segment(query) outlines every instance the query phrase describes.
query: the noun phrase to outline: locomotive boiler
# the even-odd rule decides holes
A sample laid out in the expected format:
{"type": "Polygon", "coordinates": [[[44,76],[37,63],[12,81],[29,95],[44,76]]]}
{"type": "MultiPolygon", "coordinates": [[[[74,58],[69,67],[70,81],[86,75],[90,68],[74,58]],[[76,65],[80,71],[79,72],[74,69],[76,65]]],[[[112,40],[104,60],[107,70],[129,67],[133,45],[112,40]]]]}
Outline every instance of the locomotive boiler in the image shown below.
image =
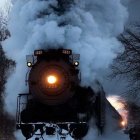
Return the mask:
{"type": "MultiPolygon", "coordinates": [[[[17,129],[21,129],[23,135],[28,139],[35,135],[39,135],[42,139],[44,134],[49,135],[54,135],[57,133],[62,136],[60,137],[64,139],[66,134],[63,133],[63,129],[67,131],[70,136],[75,139],[82,139],[88,133],[89,125],[89,121],[93,118],[95,119],[96,125],[102,135],[104,129],[105,123],[105,108],[107,100],[106,100],[104,92],[95,93],[90,87],[84,87],[80,86],[81,76],[79,68],[79,64],[80,54],[73,54],[72,50],[64,49],[49,49],[47,50],[35,50],[33,55],[27,56],[27,66],[29,67],[29,71],[26,76],[26,82],[29,88],[29,93],[19,94],[17,101],[17,129]]],[[[120,123],[121,120],[120,115],[117,112],[116,115],[120,123]]],[[[36,140],[40,138],[37,137],[36,140]]]]}

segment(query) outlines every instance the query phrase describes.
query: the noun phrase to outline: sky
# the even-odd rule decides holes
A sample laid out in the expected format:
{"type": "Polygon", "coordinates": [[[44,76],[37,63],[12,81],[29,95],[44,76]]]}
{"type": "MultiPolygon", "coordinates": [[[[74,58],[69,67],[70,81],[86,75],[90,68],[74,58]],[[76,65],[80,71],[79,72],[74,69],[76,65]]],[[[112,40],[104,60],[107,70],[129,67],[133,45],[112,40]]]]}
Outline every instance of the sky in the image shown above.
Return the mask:
{"type": "Polygon", "coordinates": [[[0,9],[4,7],[6,0],[0,0],[0,9]]]}
{"type": "Polygon", "coordinates": [[[12,5],[11,2],[13,0],[0,0],[0,12],[3,12],[5,16],[7,16],[12,5]]]}
{"type": "Polygon", "coordinates": [[[140,22],[140,0],[130,0],[129,7],[128,5],[129,17],[129,22],[131,22],[131,23],[135,21],[136,22],[140,22]]]}
{"type": "MultiPolygon", "coordinates": [[[[129,3],[127,7],[129,12],[129,19],[128,23],[139,22],[140,20],[140,13],[139,15],[140,11],[140,0],[123,0],[124,1],[126,2],[124,3],[128,3],[128,1],[130,2],[129,3]]],[[[5,3],[9,1],[9,2],[12,0],[0,0],[0,9],[3,9],[5,5],[5,3]]]]}

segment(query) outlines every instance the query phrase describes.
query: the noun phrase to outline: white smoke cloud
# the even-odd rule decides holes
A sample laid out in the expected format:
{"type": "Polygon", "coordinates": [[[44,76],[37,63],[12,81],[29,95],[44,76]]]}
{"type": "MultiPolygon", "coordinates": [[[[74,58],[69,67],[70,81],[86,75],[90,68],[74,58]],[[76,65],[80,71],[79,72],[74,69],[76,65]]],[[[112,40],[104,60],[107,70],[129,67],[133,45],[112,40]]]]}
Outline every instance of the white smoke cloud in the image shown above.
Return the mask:
{"type": "Polygon", "coordinates": [[[5,104],[6,108],[12,115],[16,115],[16,99],[18,94],[28,92],[28,87],[25,86],[25,78],[27,70],[26,63],[26,55],[32,54],[35,49],[47,49],[51,47],[57,48],[61,46],[71,49],[76,53],[80,53],[81,57],[80,62],[80,68],[82,75],[82,84],[85,85],[92,86],[94,79],[98,79],[99,74],[100,75],[99,71],[107,70],[112,61],[121,50],[121,45],[116,38],[123,30],[124,25],[128,17],[126,8],[122,5],[120,0],[75,0],[75,4],[66,12],[63,14],[58,16],[49,5],[57,6],[57,1],[55,0],[42,1],[38,0],[17,0],[13,6],[10,16],[9,28],[11,35],[9,39],[4,42],[4,49],[8,57],[16,61],[16,67],[14,72],[9,78],[6,87],[6,93],[5,104]],[[44,11],[48,11],[49,15],[40,15],[40,13],[44,11]],[[64,26],[58,26],[63,23],[64,23],[64,26]]]}

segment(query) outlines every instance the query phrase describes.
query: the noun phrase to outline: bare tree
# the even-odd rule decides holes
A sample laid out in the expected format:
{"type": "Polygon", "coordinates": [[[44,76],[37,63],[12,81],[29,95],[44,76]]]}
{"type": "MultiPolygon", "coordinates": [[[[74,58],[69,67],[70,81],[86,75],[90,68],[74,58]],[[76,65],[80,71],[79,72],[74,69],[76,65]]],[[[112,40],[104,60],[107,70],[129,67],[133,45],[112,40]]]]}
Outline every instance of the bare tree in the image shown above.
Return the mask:
{"type": "Polygon", "coordinates": [[[119,54],[117,58],[114,61],[113,65],[111,67],[113,72],[111,76],[114,78],[115,77],[119,77],[127,79],[128,83],[127,91],[125,93],[127,94],[124,94],[128,97],[130,96],[135,99],[138,97],[138,93],[140,92],[140,34],[138,32],[133,33],[130,29],[126,29],[125,32],[118,37],[119,41],[121,41],[123,44],[124,48],[124,52],[119,54]]]}
{"type": "Polygon", "coordinates": [[[7,72],[10,68],[11,67],[12,67],[16,64],[11,60],[7,59],[0,43],[0,123],[1,121],[0,130],[0,139],[8,140],[11,139],[9,140],[14,140],[13,132],[14,130],[14,122],[13,118],[10,117],[9,114],[8,114],[4,111],[3,104],[3,99],[2,97],[4,93],[4,90],[7,77],[7,72]]]}
{"type": "Polygon", "coordinates": [[[128,124],[131,125],[139,125],[140,123],[140,116],[139,118],[140,114],[140,107],[133,102],[128,102],[127,107],[128,111],[129,109],[128,116],[128,124]]]}
{"type": "Polygon", "coordinates": [[[12,68],[15,64],[16,63],[11,60],[7,59],[3,50],[1,43],[3,41],[10,36],[10,34],[7,28],[7,24],[8,18],[6,16],[8,15],[4,15],[2,11],[0,9],[0,109],[1,107],[0,112],[0,123],[1,121],[0,130],[0,139],[9,140],[9,139],[14,140],[13,131],[14,131],[14,127],[13,127],[15,124],[13,120],[14,119],[10,117],[9,114],[8,114],[4,111],[3,104],[3,99],[2,97],[4,93],[4,89],[7,77],[7,73],[9,70],[11,66],[12,68]]]}

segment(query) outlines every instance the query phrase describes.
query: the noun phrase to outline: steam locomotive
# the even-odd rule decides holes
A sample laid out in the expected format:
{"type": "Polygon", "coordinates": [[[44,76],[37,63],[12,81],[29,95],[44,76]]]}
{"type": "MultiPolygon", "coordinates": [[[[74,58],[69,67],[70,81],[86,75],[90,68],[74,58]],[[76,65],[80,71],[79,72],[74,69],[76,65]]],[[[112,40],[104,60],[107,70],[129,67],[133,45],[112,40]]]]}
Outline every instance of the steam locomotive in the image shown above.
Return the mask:
{"type": "MultiPolygon", "coordinates": [[[[61,136],[60,139],[65,139],[66,133],[62,133],[64,129],[72,138],[80,140],[87,135],[89,128],[89,122],[93,117],[97,127],[101,134],[103,133],[105,125],[105,108],[107,100],[106,100],[104,91],[96,93],[89,87],[84,87],[80,86],[81,78],[79,67],[80,54],[73,54],[72,50],[64,49],[50,49],[48,50],[35,50],[33,55],[27,57],[27,66],[29,67],[29,71],[26,76],[26,82],[29,87],[29,93],[25,94],[19,94],[17,101],[17,116],[16,114],[17,129],[21,129],[23,135],[28,139],[35,135],[40,136],[35,139],[43,138],[43,134],[50,135],[54,135],[57,133],[61,136]]],[[[116,112],[119,123],[121,120],[120,115],[116,112]]]]}

